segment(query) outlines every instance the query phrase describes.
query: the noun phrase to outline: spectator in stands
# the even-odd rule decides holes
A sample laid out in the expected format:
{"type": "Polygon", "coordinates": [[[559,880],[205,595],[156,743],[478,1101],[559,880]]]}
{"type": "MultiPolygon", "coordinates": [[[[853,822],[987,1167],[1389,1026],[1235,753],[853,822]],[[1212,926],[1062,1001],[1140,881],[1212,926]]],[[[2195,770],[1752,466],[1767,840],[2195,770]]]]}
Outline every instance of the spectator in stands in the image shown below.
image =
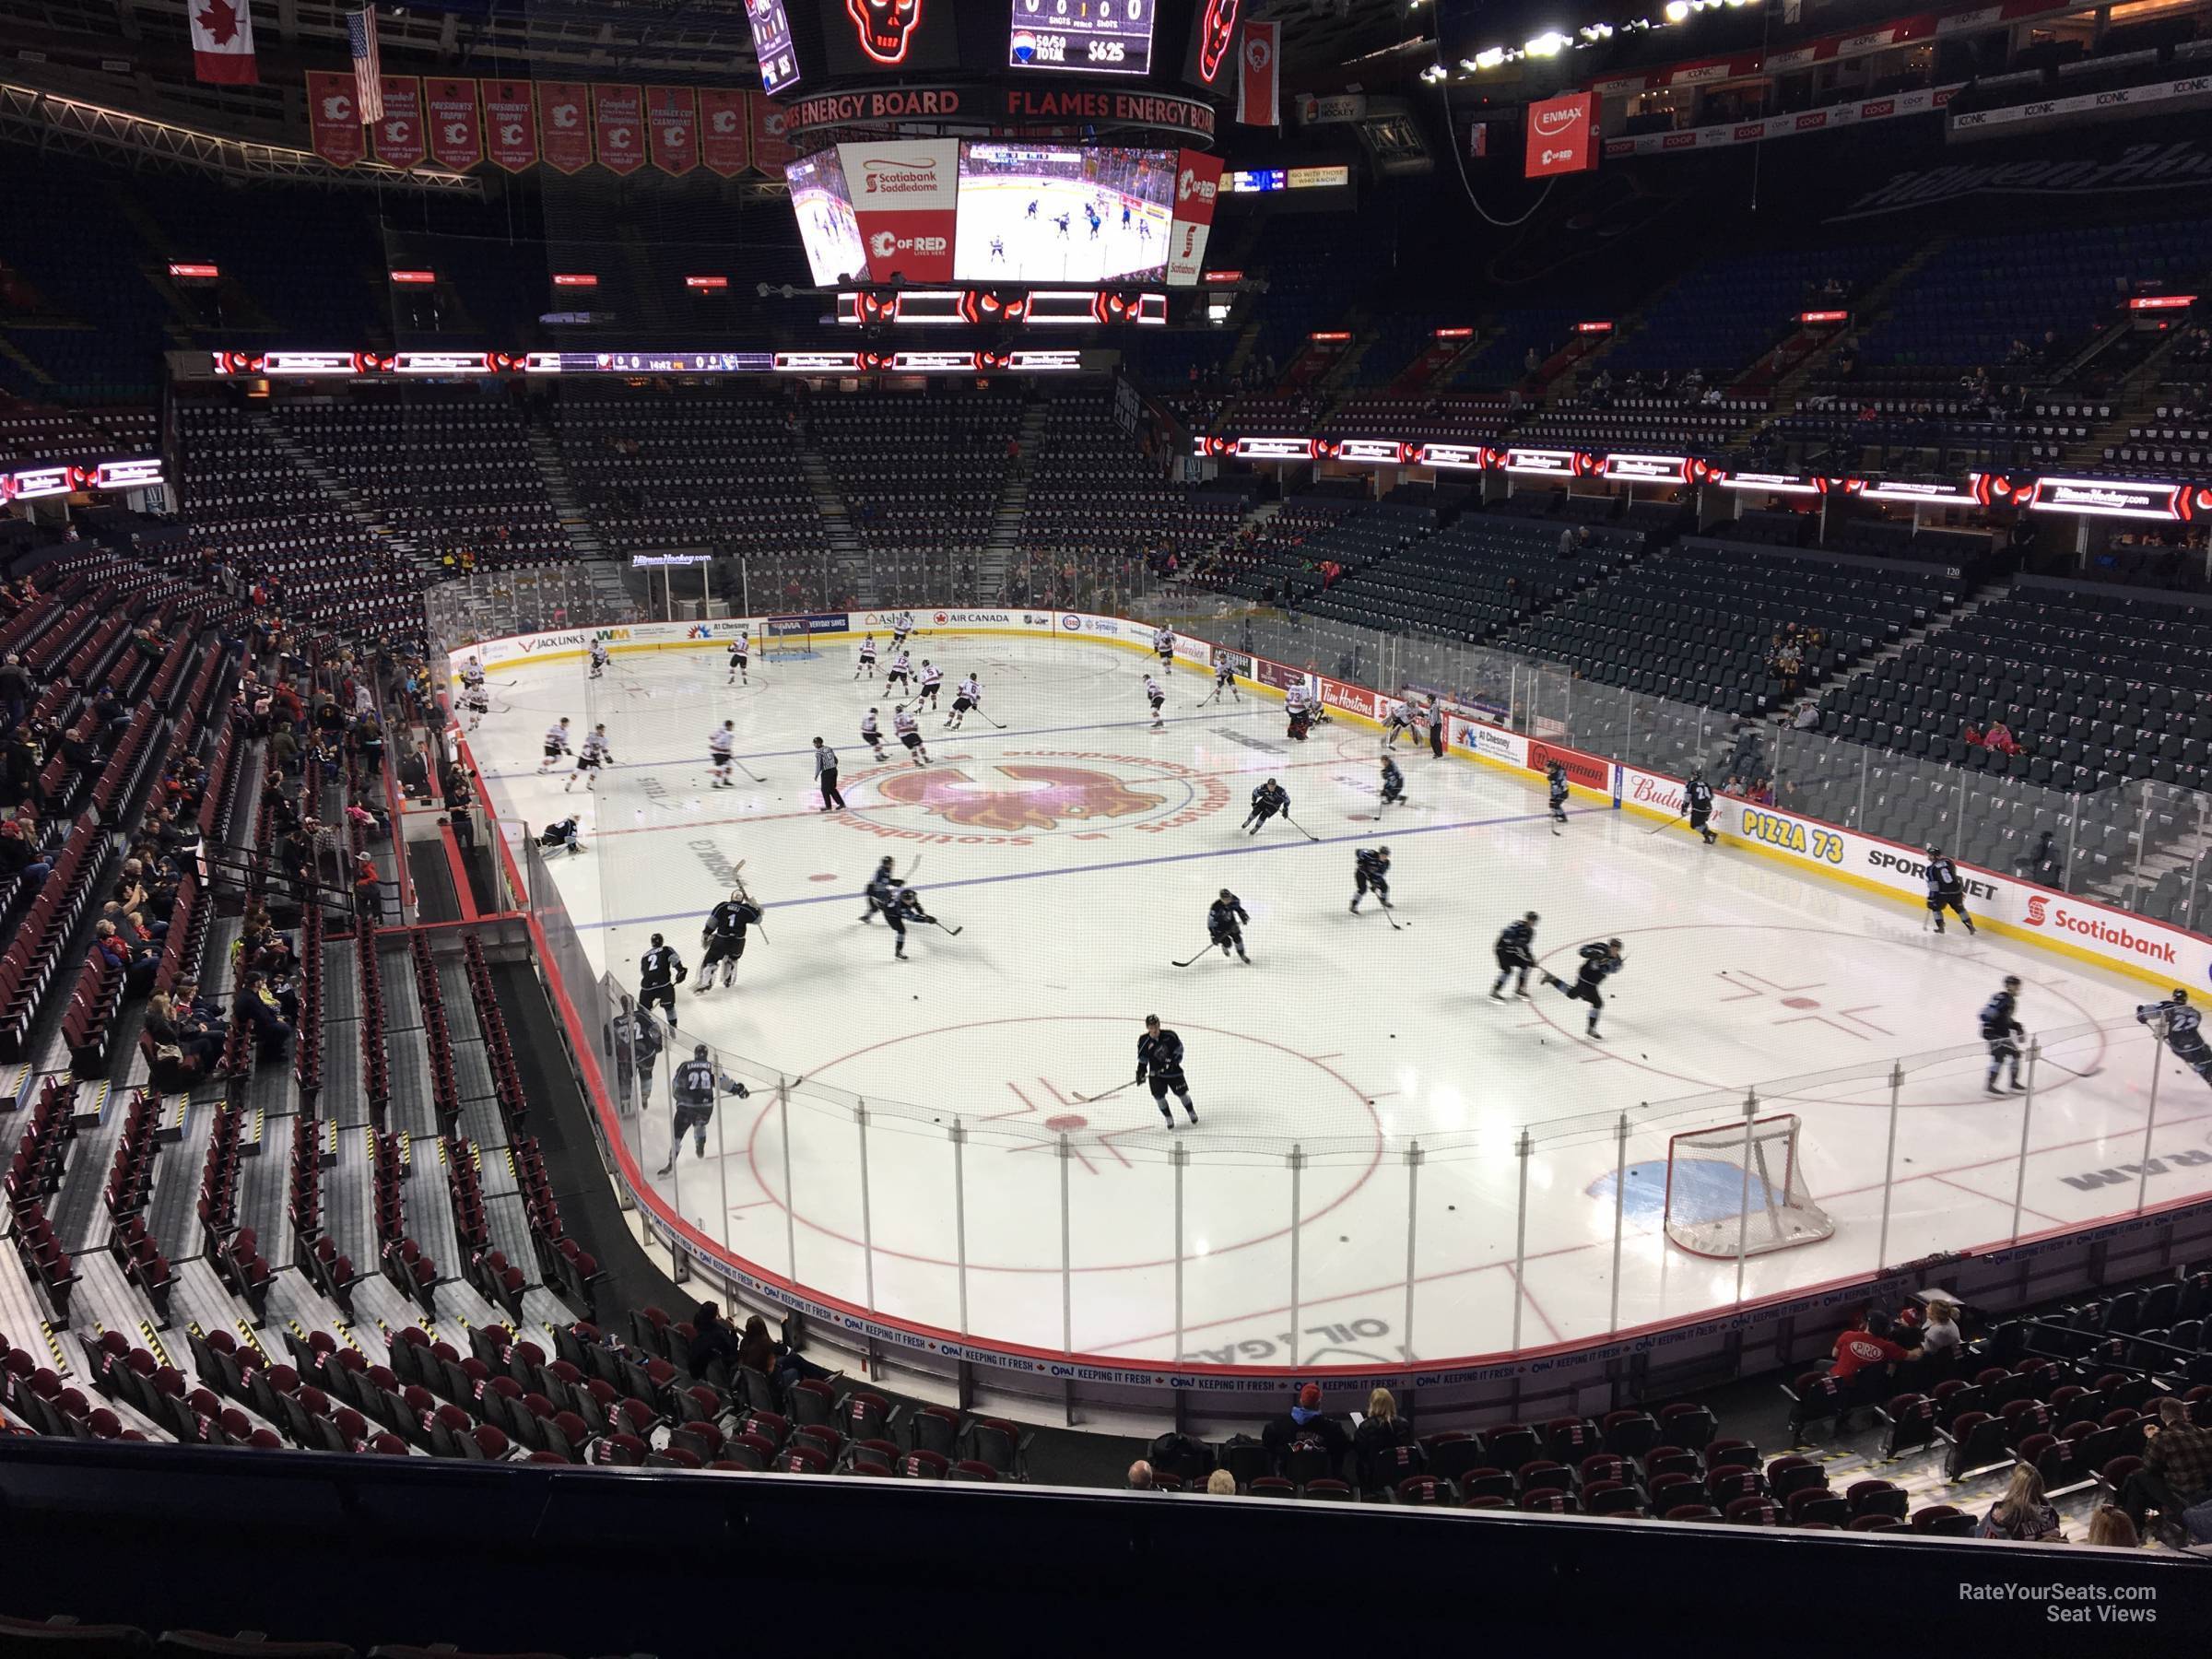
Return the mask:
{"type": "Polygon", "coordinates": [[[2151,1510],[2158,1511],[2163,1527],[2178,1525],[2183,1512],[2212,1499],[2212,1432],[2191,1424],[2187,1403],[2170,1394],[2158,1401],[2159,1422],[2145,1427],[2142,1466],[2128,1477],[2119,1496],[2122,1506],[2139,1529],[2151,1510]]]}
{"type": "Polygon", "coordinates": [[[1981,747],[1984,741],[1984,731],[1970,720],[1965,725],[1962,732],[1962,740],[1968,747],[1981,747]]]}
{"type": "Polygon", "coordinates": [[[367,853],[356,854],[352,878],[352,885],[358,914],[371,925],[381,924],[382,917],[382,898],[381,879],[374,863],[367,853]]]}
{"type": "Polygon", "coordinates": [[[1155,1490],[1153,1467],[1148,1461],[1138,1459],[1131,1464],[1125,1474],[1125,1487],[1131,1490],[1155,1490]]]}
{"type": "Polygon", "coordinates": [[[42,760],[36,722],[17,724],[9,733],[4,750],[0,750],[0,771],[4,771],[7,795],[10,803],[29,798],[42,760]]]}
{"type": "Polygon", "coordinates": [[[1962,1335],[1957,1321],[1957,1307],[1939,1300],[1931,1300],[1926,1305],[1925,1324],[1920,1334],[1921,1352],[1928,1382],[1938,1379],[1955,1366],[1961,1351],[1962,1335]]]}
{"type": "Polygon", "coordinates": [[[232,1016],[236,1024],[250,1029],[255,1036],[261,1059],[282,1059],[294,1031],[280,1014],[273,993],[269,992],[263,975],[250,972],[234,999],[232,1016]]]}
{"type": "Polygon", "coordinates": [[[2016,757],[2025,751],[2006,724],[2000,720],[1993,720],[1983,737],[1983,746],[1992,752],[2016,757]]]}
{"type": "Polygon", "coordinates": [[[1371,1490],[1381,1484],[1378,1478],[1381,1455],[1397,1446],[1418,1444],[1410,1426],[1397,1416],[1394,1395],[1386,1389],[1379,1387],[1371,1391],[1367,1414],[1353,1431],[1352,1443],[1362,1487],[1371,1490]]]}
{"type": "Polygon", "coordinates": [[[18,654],[9,653],[0,664],[0,707],[4,707],[9,726],[20,725],[35,693],[29,674],[22,665],[18,654]]]}
{"type": "Polygon", "coordinates": [[[1262,1442],[1278,1465],[1291,1449],[1303,1441],[1318,1444],[1327,1452],[1332,1469],[1339,1465],[1350,1443],[1342,1423],[1321,1409],[1322,1392],[1316,1383],[1304,1383],[1288,1409],[1265,1427],[1262,1442]]]}
{"type": "Polygon", "coordinates": [[[1888,1314],[1870,1311],[1861,1327],[1842,1331],[1835,1342],[1830,1373],[1842,1394],[1837,1419],[1837,1432],[1848,1432],[1855,1406],[1887,1398],[1894,1364],[1921,1358],[1923,1348],[1905,1349],[1890,1339],[1892,1325],[1888,1314]]]}
{"type": "Polygon", "coordinates": [[[0,820],[0,877],[21,877],[26,884],[26,891],[36,892],[51,873],[51,862],[43,856],[21,819],[11,816],[0,820]]]}
{"type": "Polygon", "coordinates": [[[739,1359],[741,1343],[737,1334],[712,1300],[701,1300],[696,1307],[691,1322],[694,1333],[686,1355],[686,1370],[695,1378],[705,1379],[710,1365],[720,1360],[726,1373],[739,1359]]]}
{"type": "Polygon", "coordinates": [[[2085,1541],[2091,1546],[2134,1549],[2141,1547],[2141,1539],[2136,1525],[2122,1510],[2109,1503],[2100,1505],[2090,1515],[2085,1541]]]}
{"type": "Polygon", "coordinates": [[[1234,1496],[1238,1492],[1234,1476],[1225,1469],[1218,1468],[1209,1473],[1205,1488],[1207,1495],[1221,1496],[1234,1496]]]}
{"type": "Polygon", "coordinates": [[[786,1343],[771,1337],[764,1319],[757,1313],[747,1318],[739,1354],[740,1362],[771,1374],[780,1390],[787,1390],[795,1380],[828,1380],[834,1374],[803,1358],[786,1343]]]}
{"type": "Polygon", "coordinates": [[[277,725],[268,737],[266,752],[272,773],[288,776],[298,776],[300,747],[296,735],[288,724],[277,725]]]}
{"type": "Polygon", "coordinates": [[[2041,1477],[2030,1464],[2017,1465],[2006,1490],[1984,1517],[1976,1534],[1978,1537],[2029,1541],[2057,1540],[2063,1536],[2057,1512],[2046,1499],[2041,1477]]]}

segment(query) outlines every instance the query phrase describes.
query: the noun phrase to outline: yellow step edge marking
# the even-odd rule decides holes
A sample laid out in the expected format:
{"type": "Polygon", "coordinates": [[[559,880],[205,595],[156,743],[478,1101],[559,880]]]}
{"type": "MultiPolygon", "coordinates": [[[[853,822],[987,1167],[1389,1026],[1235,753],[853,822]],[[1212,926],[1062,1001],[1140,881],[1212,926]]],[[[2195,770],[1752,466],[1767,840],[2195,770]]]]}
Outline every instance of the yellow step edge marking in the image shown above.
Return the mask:
{"type": "Polygon", "coordinates": [[[235,1321],[236,1327],[247,1346],[267,1361],[269,1357],[257,1335],[246,1320],[241,1318],[235,1321]]]}
{"type": "MultiPolygon", "coordinates": [[[[55,1362],[56,1375],[68,1375],[71,1370],[53,1325],[50,1322],[41,1321],[40,1327],[49,1350],[55,1362]]],[[[96,1333],[104,1335],[97,1325],[96,1333]]]]}

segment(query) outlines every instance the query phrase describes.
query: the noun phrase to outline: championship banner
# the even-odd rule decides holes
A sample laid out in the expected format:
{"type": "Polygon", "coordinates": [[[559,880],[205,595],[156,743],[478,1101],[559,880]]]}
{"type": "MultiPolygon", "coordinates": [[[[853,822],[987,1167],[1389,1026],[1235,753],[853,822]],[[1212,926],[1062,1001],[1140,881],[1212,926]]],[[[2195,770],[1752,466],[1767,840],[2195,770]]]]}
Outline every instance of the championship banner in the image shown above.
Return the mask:
{"type": "Polygon", "coordinates": [[[647,135],[650,158],[655,168],[673,176],[682,176],[695,168],[700,156],[698,113],[693,89],[687,88],[654,87],[646,89],[647,135]]]}
{"type": "Polygon", "coordinates": [[[1186,149],[1179,152],[1176,194],[1164,279],[1170,287],[1194,287],[1200,280],[1224,162],[1218,157],[1186,149]]]}
{"type": "Polygon", "coordinates": [[[353,76],[349,71],[309,72],[305,76],[312,147],[316,155],[335,167],[349,167],[366,159],[365,135],[358,116],[353,76]]]}
{"type": "Polygon", "coordinates": [[[420,82],[414,76],[381,76],[378,80],[384,107],[383,116],[371,128],[377,159],[395,168],[409,169],[422,164],[427,159],[426,136],[423,124],[420,82]]]}
{"type": "Polygon", "coordinates": [[[481,82],[482,108],[489,158],[505,171],[521,172],[536,165],[538,159],[535,120],[532,99],[532,85],[529,81],[488,79],[481,82]]]}
{"type": "Polygon", "coordinates": [[[637,86],[598,85],[592,88],[593,120],[598,163],[617,176],[628,176],[644,164],[642,100],[637,86]]]}
{"type": "Polygon", "coordinates": [[[953,138],[840,145],[839,156],[873,281],[936,284],[953,280],[959,141],[953,138]]]}
{"type": "Polygon", "coordinates": [[[477,83],[471,78],[431,77],[423,82],[430,156],[441,166],[465,172],[480,165],[484,159],[483,129],[477,102],[477,83]]]}
{"type": "Polygon", "coordinates": [[[750,166],[772,179],[781,179],[793,157],[793,149],[788,137],[788,113],[782,105],[763,96],[754,95],[749,100],[751,111],[751,145],[750,166]]]}
{"type": "Polygon", "coordinates": [[[700,121],[699,159],[709,171],[725,179],[744,171],[747,164],[748,127],[747,93],[737,89],[701,88],[697,94],[700,121]]]}
{"type": "Polygon", "coordinates": [[[1243,124],[1270,127],[1280,125],[1279,67],[1280,23],[1251,21],[1244,24],[1239,54],[1240,67],[1237,121],[1243,124]]]}
{"type": "Polygon", "coordinates": [[[583,170],[592,161],[592,143],[588,114],[589,87],[580,83],[542,81],[535,84],[539,141],[544,162],[560,173],[572,175],[583,170]]]}

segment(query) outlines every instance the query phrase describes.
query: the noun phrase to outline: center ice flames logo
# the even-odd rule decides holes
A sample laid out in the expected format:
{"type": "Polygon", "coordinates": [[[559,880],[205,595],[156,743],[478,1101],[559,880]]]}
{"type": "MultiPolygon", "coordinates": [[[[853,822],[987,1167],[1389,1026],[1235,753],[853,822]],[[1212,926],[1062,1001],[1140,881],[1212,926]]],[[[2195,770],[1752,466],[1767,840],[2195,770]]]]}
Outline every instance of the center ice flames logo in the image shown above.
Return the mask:
{"type": "Polygon", "coordinates": [[[1017,786],[998,789],[959,770],[902,773],[883,781],[878,791],[887,801],[902,806],[917,806],[951,825],[1008,832],[1053,830],[1065,822],[1121,818],[1152,811],[1165,804],[1165,796],[1132,788],[1117,777],[1075,767],[1027,763],[1000,765],[992,770],[1017,786]]]}

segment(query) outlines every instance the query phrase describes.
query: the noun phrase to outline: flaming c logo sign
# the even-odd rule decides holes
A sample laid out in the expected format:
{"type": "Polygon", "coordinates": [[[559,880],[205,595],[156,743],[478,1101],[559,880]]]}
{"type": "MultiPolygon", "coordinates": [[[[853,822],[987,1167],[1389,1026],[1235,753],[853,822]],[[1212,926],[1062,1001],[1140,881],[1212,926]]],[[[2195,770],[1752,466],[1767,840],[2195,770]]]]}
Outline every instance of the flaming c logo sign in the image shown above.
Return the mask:
{"type": "Polygon", "coordinates": [[[950,825],[1005,832],[1048,830],[1070,821],[1117,819],[1149,812],[1166,804],[1164,796],[1133,788],[1115,776],[1058,764],[1004,763],[989,770],[1010,787],[995,786],[995,779],[979,780],[959,770],[903,772],[882,781],[877,789],[885,800],[902,806],[916,806],[950,825]]]}

